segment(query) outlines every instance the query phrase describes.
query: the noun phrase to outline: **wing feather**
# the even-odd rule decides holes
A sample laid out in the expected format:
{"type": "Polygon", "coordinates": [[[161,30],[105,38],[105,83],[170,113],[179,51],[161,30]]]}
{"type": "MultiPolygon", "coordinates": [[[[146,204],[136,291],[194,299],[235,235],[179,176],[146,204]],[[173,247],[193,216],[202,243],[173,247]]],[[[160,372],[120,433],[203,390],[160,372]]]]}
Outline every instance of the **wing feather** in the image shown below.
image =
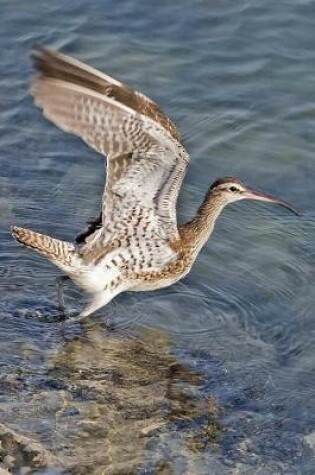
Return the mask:
{"type": "Polygon", "coordinates": [[[148,117],[161,125],[164,129],[168,131],[175,140],[180,141],[180,133],[175,124],[168,118],[154,101],[138,91],[134,90],[108,75],[97,70],[75,59],[58,52],[53,51],[44,47],[40,46],[33,51],[32,55],[36,68],[43,76],[63,80],[70,83],[80,85],[90,90],[95,91],[112,98],[118,102],[124,104],[135,111],[148,117]]]}
{"type": "Polygon", "coordinates": [[[75,134],[79,136],[98,152],[111,157],[121,154],[138,147],[149,150],[157,143],[144,128],[141,120],[134,110],[130,109],[126,106],[96,92],[74,84],[51,78],[38,78],[33,81],[31,92],[35,99],[36,105],[43,109],[43,115],[62,129],[75,134]],[[134,138],[124,130],[129,126],[134,134],[134,138]]]}
{"type": "Polygon", "coordinates": [[[189,156],[179,141],[179,133],[175,126],[153,101],[142,94],[127,87],[114,79],[64,55],[40,48],[34,54],[35,63],[40,73],[33,81],[31,89],[35,102],[43,111],[44,115],[62,129],[80,136],[86,143],[99,152],[107,156],[107,176],[103,199],[103,227],[109,233],[115,234],[115,226],[121,226],[122,219],[127,220],[140,209],[143,216],[150,219],[154,225],[156,234],[168,240],[178,237],[176,217],[176,203],[179,190],[188,164],[189,156]]]}

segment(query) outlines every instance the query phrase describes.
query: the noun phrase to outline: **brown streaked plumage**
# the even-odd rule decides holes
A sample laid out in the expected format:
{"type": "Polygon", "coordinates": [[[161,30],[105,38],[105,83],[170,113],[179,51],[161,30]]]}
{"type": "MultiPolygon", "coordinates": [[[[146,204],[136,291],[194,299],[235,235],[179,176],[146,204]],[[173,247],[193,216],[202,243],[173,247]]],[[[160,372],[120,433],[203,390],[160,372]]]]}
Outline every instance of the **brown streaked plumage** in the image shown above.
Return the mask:
{"type": "Polygon", "coordinates": [[[67,56],[40,47],[32,54],[39,74],[32,82],[31,93],[45,116],[65,131],[78,135],[93,148],[107,157],[107,174],[101,213],[77,238],[77,246],[23,228],[13,227],[12,234],[19,242],[41,253],[62,269],[70,278],[92,296],[91,302],[80,314],[81,319],[105,305],[118,294],[126,290],[139,291],[158,289],[172,284],[186,275],[189,271],[202,247],[210,236],[217,218],[224,207],[229,203],[246,198],[278,203],[295,212],[287,203],[267,195],[250,190],[236,177],[220,178],[211,185],[195,217],[188,223],[178,226],[176,216],[177,197],[184,177],[189,159],[188,154],[181,143],[178,129],[153,101],[142,94],[129,88],[111,77],[67,56]]]}

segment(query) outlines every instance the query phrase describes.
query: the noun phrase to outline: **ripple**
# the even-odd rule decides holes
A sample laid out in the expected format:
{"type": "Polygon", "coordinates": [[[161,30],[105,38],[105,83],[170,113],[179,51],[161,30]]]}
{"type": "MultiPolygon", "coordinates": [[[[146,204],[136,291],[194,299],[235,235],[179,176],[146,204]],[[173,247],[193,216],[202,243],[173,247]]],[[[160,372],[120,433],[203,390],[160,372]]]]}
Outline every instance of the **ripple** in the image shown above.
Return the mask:
{"type": "MultiPolygon", "coordinates": [[[[125,454],[148,441],[136,469],[152,472],[227,473],[231,471],[254,473],[264,467],[266,474],[312,471],[311,449],[305,447],[304,436],[314,431],[314,198],[314,63],[312,1],[283,2],[161,1],[158,6],[151,0],[112,2],[27,2],[3,3],[0,37],[2,70],[0,127],[1,157],[0,197],[1,227],[0,303],[1,341],[0,382],[3,386],[4,417],[20,432],[28,433],[52,450],[79,451],[85,461],[93,443],[93,464],[111,448],[111,454],[125,454]],[[180,218],[191,218],[214,177],[236,174],[247,183],[283,197],[306,211],[302,219],[287,215],[280,208],[242,202],[227,208],[219,219],[214,233],[185,281],[168,289],[146,294],[123,294],[83,325],[64,326],[56,322],[54,279],[59,274],[46,260],[18,247],[9,234],[9,226],[19,222],[70,240],[98,207],[103,185],[103,162],[76,139],[60,131],[44,120],[26,93],[32,66],[28,55],[34,42],[61,48],[152,96],[178,122],[193,160],[180,199],[180,218]],[[211,425],[203,409],[213,397],[222,405],[222,439],[209,443],[211,425]],[[159,396],[158,416],[168,423],[152,435],[147,427],[150,405],[159,396]],[[191,416],[192,408],[197,416],[172,423],[177,408],[191,416]],[[184,364],[186,372],[169,372],[168,365],[175,354],[177,369],[184,364]],[[146,435],[138,439],[134,424],[144,424],[146,435]],[[172,378],[174,399],[167,396],[172,378]],[[96,435],[93,431],[101,419],[102,426],[96,435]],[[112,407],[110,423],[104,416],[112,407]],[[113,426],[111,437],[104,433],[113,426]]],[[[82,293],[67,285],[66,298],[69,311],[79,311],[84,299],[82,293]]]]}

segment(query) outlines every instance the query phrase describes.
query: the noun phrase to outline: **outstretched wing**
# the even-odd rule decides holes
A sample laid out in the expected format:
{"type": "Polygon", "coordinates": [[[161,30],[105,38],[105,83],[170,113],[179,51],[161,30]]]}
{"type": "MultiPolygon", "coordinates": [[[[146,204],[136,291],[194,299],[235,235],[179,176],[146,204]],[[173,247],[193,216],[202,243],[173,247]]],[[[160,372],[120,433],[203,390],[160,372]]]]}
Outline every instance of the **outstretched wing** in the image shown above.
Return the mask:
{"type": "Polygon", "coordinates": [[[62,54],[39,47],[33,54],[35,64],[40,73],[33,81],[31,91],[38,106],[42,108],[45,116],[65,131],[78,135],[97,151],[107,156],[107,176],[103,199],[103,226],[109,229],[115,229],[115,223],[128,218],[140,208],[160,229],[156,231],[169,239],[178,237],[176,217],[176,203],[178,194],[186,169],[189,158],[187,153],[180,143],[180,135],[175,125],[159,108],[153,101],[142,94],[127,87],[114,79],[62,54]]]}

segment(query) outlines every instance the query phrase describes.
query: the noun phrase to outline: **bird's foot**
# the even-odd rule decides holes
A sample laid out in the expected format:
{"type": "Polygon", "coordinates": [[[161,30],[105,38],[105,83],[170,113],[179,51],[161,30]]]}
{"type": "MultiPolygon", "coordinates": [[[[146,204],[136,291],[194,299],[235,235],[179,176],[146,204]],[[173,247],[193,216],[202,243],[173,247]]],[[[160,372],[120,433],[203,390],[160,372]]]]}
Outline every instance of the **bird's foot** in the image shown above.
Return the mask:
{"type": "Polygon", "coordinates": [[[63,322],[69,319],[70,317],[68,313],[65,308],[61,307],[58,304],[57,306],[57,312],[55,318],[56,321],[59,322],[63,322]]]}
{"type": "MultiPolygon", "coordinates": [[[[79,315],[73,316],[69,316],[67,315],[65,322],[65,323],[74,324],[82,324],[86,323],[84,322],[93,321],[88,318],[91,315],[86,315],[81,312],[79,315]]],[[[107,316],[105,320],[105,326],[108,331],[111,331],[115,329],[115,325],[111,317],[107,316]]]]}

